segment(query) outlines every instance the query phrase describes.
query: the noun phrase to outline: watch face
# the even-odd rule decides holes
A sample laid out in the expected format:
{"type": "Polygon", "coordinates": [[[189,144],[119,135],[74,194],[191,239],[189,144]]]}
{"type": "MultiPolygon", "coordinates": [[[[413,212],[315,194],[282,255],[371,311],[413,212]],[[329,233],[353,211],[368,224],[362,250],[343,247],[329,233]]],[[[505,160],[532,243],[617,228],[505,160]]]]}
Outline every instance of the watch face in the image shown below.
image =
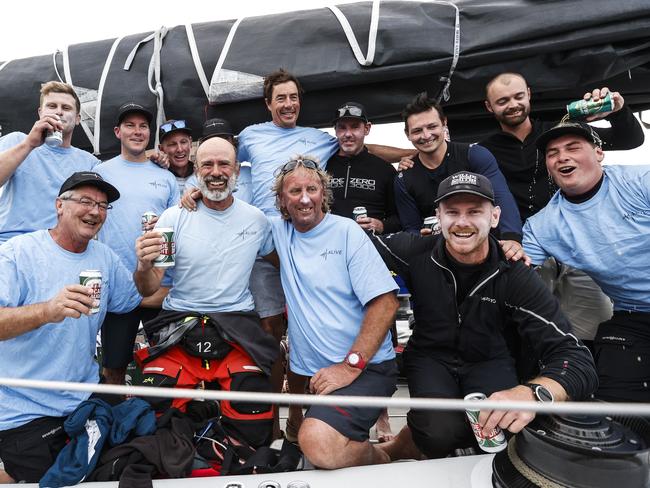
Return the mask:
{"type": "Polygon", "coordinates": [[[350,353],[348,356],[348,362],[352,365],[354,366],[358,364],[360,360],[360,358],[358,354],[354,353],[350,353]]]}
{"type": "Polygon", "coordinates": [[[539,385],[537,385],[534,389],[535,395],[540,402],[553,402],[554,400],[553,396],[549,390],[543,386],[539,385]]]}

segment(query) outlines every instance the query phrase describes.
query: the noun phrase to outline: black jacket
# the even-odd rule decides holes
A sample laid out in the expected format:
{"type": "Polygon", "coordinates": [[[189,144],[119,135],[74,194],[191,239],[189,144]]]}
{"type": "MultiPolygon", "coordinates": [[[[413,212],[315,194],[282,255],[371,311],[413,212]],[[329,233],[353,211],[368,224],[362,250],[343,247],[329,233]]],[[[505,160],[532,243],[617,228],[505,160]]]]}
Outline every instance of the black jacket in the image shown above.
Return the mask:
{"type": "MultiPolygon", "coordinates": [[[[510,133],[499,131],[479,143],[486,148],[496,157],[499,166],[517,203],[522,222],[543,208],[558,189],[548,174],[545,162],[545,156],[537,151],[535,141],[542,133],[554,126],[557,122],[536,120],[532,119],[532,131],[522,142],[510,133]]],[[[644,131],[630,109],[625,105],[621,110],[606,117],[611,124],[611,128],[593,127],[602,139],[604,150],[626,150],[641,146],[644,141],[644,131]]]]}
{"type": "Polygon", "coordinates": [[[384,233],[398,232],[401,227],[395,204],[393,183],[396,173],[392,165],[373,155],[365,147],[360,153],[352,157],[334,155],[327,161],[327,171],[331,177],[330,187],[333,193],[332,214],[353,218],[353,209],[358,206],[365,206],[369,217],[381,220],[384,226],[384,233]]]}
{"type": "Polygon", "coordinates": [[[413,298],[415,327],[408,346],[451,360],[455,358],[465,362],[479,362],[484,360],[510,356],[517,360],[517,368],[522,381],[539,374],[551,378],[561,384],[573,400],[584,399],[597,388],[597,377],[591,352],[570,333],[570,324],[561,312],[557,301],[533,270],[520,262],[510,263],[506,261],[496,240],[490,236],[490,253],[483,273],[462,303],[456,303],[456,279],[450,270],[445,250],[445,241],[442,235],[423,238],[404,232],[387,236],[373,237],[376,247],[390,268],[404,277],[413,298]],[[526,350],[527,357],[522,357],[521,350],[526,350]]]}

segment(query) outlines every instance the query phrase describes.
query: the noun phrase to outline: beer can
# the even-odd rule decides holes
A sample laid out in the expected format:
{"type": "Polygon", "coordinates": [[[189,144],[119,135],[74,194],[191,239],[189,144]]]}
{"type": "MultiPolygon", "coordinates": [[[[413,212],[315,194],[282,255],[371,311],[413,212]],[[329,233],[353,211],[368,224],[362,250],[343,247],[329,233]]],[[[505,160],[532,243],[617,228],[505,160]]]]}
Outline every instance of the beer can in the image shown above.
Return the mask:
{"type": "MultiPolygon", "coordinates": [[[[475,437],[479,446],[483,451],[491,453],[499,452],[507,447],[507,443],[504,432],[497,426],[487,436],[483,435],[481,426],[478,421],[480,412],[480,410],[467,409],[466,414],[475,437]]],[[[481,393],[470,393],[463,398],[466,400],[484,400],[487,398],[485,394],[481,393]]]]}
{"type": "Polygon", "coordinates": [[[147,231],[147,226],[151,224],[154,219],[158,217],[156,213],[152,211],[147,211],[142,214],[141,220],[141,224],[143,233],[147,231]]]}
{"type": "Polygon", "coordinates": [[[424,219],[423,224],[423,228],[427,228],[431,230],[433,234],[438,234],[441,232],[441,228],[439,223],[439,219],[435,216],[429,216],[424,219]]]}
{"type": "Polygon", "coordinates": [[[101,282],[102,275],[100,270],[85,270],[80,272],[79,277],[79,281],[82,286],[90,287],[92,290],[92,298],[96,301],[94,306],[89,310],[93,314],[98,313],[100,309],[101,292],[102,280],[101,282]]]}
{"type": "Polygon", "coordinates": [[[172,227],[163,227],[154,229],[161,233],[164,240],[160,248],[160,256],[154,260],[153,267],[171,267],[175,265],[175,253],[174,230],[172,227]]]}
{"type": "Polygon", "coordinates": [[[356,221],[360,218],[365,218],[367,217],[367,213],[366,208],[362,206],[358,206],[353,209],[353,216],[355,221],[356,221]]]}
{"type": "Polygon", "coordinates": [[[45,142],[48,146],[53,147],[60,147],[63,141],[62,136],[62,131],[55,130],[57,131],[48,131],[45,138],[45,142]]]}
{"type": "Polygon", "coordinates": [[[605,97],[602,97],[596,101],[592,99],[587,100],[583,99],[572,102],[566,106],[567,112],[570,119],[582,119],[590,115],[606,112],[611,112],[613,109],[613,103],[611,95],[611,92],[608,92],[605,97]]]}

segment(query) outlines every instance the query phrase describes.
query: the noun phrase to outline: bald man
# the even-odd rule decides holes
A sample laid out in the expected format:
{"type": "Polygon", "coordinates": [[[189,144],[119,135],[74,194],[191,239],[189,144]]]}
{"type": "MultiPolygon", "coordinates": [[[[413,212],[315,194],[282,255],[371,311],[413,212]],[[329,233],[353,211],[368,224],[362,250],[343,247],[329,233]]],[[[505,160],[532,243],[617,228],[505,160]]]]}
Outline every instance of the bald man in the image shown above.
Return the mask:
{"type": "MultiPolygon", "coordinates": [[[[195,165],[198,183],[202,196],[196,211],[191,212],[179,207],[168,208],[161,216],[154,229],[136,240],[137,267],[134,278],[137,288],[144,295],[152,295],[162,285],[172,287],[163,304],[163,310],[157,318],[145,324],[145,330],[152,346],[138,352],[137,358],[143,368],[143,384],[193,388],[203,381],[208,387],[217,384],[221,390],[271,391],[270,374],[272,364],[280,353],[274,338],[262,329],[248,285],[254,262],[260,256],[278,265],[269,224],[262,211],[232,196],[240,168],[232,144],[220,138],[210,138],[198,147],[195,165]],[[156,230],[164,227],[173,227],[176,251],[175,266],[167,269],[154,267],[152,262],[160,255],[161,233],[156,230]]],[[[273,413],[270,405],[221,401],[222,424],[230,434],[254,447],[270,444],[273,413]]],[[[170,406],[186,411],[189,399],[175,399],[171,402],[154,404],[159,412],[170,406]]]]}

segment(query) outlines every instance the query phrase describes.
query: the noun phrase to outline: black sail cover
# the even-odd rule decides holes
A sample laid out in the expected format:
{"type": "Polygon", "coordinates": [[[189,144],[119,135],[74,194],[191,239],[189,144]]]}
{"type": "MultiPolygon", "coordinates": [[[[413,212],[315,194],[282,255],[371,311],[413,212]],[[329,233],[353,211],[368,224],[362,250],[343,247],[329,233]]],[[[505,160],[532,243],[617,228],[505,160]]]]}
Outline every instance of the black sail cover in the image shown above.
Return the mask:
{"type": "Polygon", "coordinates": [[[637,111],[650,107],[650,0],[460,0],[421,2],[361,2],[337,7],[164,28],[121,38],[73,45],[56,54],[0,62],[0,123],[3,135],[13,131],[28,132],[36,119],[40,84],[56,78],[73,84],[82,100],[83,130],[76,129],[72,144],[107,158],[120,150],[113,133],[118,105],[131,100],[150,106],[157,114],[158,123],[166,118],[185,118],[198,136],[203,120],[216,116],[229,119],[237,131],[252,123],[270,120],[262,95],[262,76],[282,66],[299,77],[306,91],[299,120],[302,125],[329,126],[334,108],[349,99],[364,103],[373,123],[396,122],[403,107],[415,94],[426,89],[433,96],[440,97],[449,118],[452,137],[459,140],[476,140],[496,127],[483,105],[485,82],[502,71],[518,71],[526,77],[533,92],[534,116],[559,119],[567,102],[581,97],[587,89],[606,86],[623,93],[627,104],[637,111]]]}

